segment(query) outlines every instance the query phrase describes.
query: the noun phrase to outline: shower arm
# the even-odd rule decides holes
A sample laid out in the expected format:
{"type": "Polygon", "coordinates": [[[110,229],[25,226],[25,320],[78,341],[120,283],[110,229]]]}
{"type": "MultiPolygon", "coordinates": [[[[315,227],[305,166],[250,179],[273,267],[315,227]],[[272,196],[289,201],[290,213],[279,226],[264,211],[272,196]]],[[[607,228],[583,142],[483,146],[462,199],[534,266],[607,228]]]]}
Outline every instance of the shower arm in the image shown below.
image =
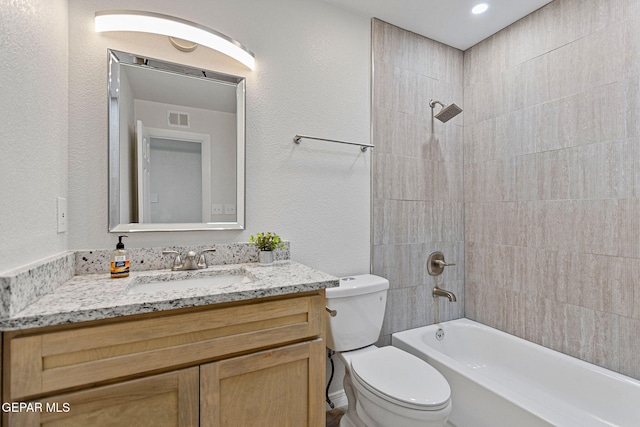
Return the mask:
{"type": "Polygon", "coordinates": [[[443,108],[447,107],[441,102],[436,100],[432,100],[429,102],[429,106],[433,109],[435,108],[435,104],[438,104],[443,108]]]}

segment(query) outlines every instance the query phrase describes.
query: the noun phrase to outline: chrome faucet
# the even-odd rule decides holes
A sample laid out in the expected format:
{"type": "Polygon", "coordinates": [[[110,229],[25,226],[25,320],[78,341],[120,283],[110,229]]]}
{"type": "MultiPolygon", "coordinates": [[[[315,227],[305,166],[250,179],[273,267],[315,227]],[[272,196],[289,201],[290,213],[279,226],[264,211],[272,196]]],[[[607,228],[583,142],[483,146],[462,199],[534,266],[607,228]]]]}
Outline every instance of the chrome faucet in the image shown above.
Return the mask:
{"type": "Polygon", "coordinates": [[[171,270],[173,271],[192,270],[203,269],[208,267],[204,254],[206,252],[213,252],[217,250],[214,248],[209,248],[201,251],[198,256],[195,251],[189,251],[185,257],[184,262],[180,255],[177,251],[170,250],[166,250],[162,251],[162,255],[167,255],[171,254],[175,255],[174,261],[171,270]]]}
{"type": "Polygon", "coordinates": [[[454,293],[440,288],[436,285],[433,289],[432,294],[434,298],[439,297],[446,297],[451,302],[455,302],[457,301],[456,297],[454,293]]]}

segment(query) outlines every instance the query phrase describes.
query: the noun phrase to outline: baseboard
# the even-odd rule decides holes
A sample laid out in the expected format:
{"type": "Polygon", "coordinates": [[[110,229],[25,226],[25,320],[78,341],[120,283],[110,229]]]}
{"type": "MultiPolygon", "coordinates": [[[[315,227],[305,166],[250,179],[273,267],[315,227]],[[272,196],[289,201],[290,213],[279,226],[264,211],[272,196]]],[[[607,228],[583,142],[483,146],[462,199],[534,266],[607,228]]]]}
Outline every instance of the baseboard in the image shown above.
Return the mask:
{"type": "MultiPolygon", "coordinates": [[[[348,406],[348,402],[347,397],[344,391],[345,390],[339,390],[329,394],[329,398],[334,405],[334,408],[345,408],[348,406]]],[[[331,409],[327,403],[326,407],[327,411],[331,409]]]]}

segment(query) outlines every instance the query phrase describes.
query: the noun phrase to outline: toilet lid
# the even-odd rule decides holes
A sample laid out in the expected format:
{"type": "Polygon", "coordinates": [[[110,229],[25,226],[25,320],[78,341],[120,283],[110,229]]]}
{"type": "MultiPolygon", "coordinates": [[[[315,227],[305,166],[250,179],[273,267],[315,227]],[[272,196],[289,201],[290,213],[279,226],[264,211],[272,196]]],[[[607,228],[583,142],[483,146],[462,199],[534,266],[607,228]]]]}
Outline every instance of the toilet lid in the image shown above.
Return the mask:
{"type": "Polygon", "coordinates": [[[392,346],[388,346],[354,357],[351,362],[352,373],[356,380],[373,393],[384,399],[405,407],[420,410],[438,410],[444,408],[449,402],[451,392],[448,382],[435,368],[417,357],[392,346]]]}

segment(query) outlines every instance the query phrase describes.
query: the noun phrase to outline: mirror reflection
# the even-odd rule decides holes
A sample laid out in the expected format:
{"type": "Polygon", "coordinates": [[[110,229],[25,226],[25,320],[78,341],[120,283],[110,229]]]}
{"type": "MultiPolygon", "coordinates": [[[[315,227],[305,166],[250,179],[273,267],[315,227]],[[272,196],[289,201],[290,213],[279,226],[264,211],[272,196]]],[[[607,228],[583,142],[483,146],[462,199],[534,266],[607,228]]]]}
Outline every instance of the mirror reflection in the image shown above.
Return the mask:
{"type": "Polygon", "coordinates": [[[126,53],[109,50],[109,110],[110,196],[109,229],[111,232],[244,229],[244,105],[245,87],[243,78],[184,66],[126,53]]]}

